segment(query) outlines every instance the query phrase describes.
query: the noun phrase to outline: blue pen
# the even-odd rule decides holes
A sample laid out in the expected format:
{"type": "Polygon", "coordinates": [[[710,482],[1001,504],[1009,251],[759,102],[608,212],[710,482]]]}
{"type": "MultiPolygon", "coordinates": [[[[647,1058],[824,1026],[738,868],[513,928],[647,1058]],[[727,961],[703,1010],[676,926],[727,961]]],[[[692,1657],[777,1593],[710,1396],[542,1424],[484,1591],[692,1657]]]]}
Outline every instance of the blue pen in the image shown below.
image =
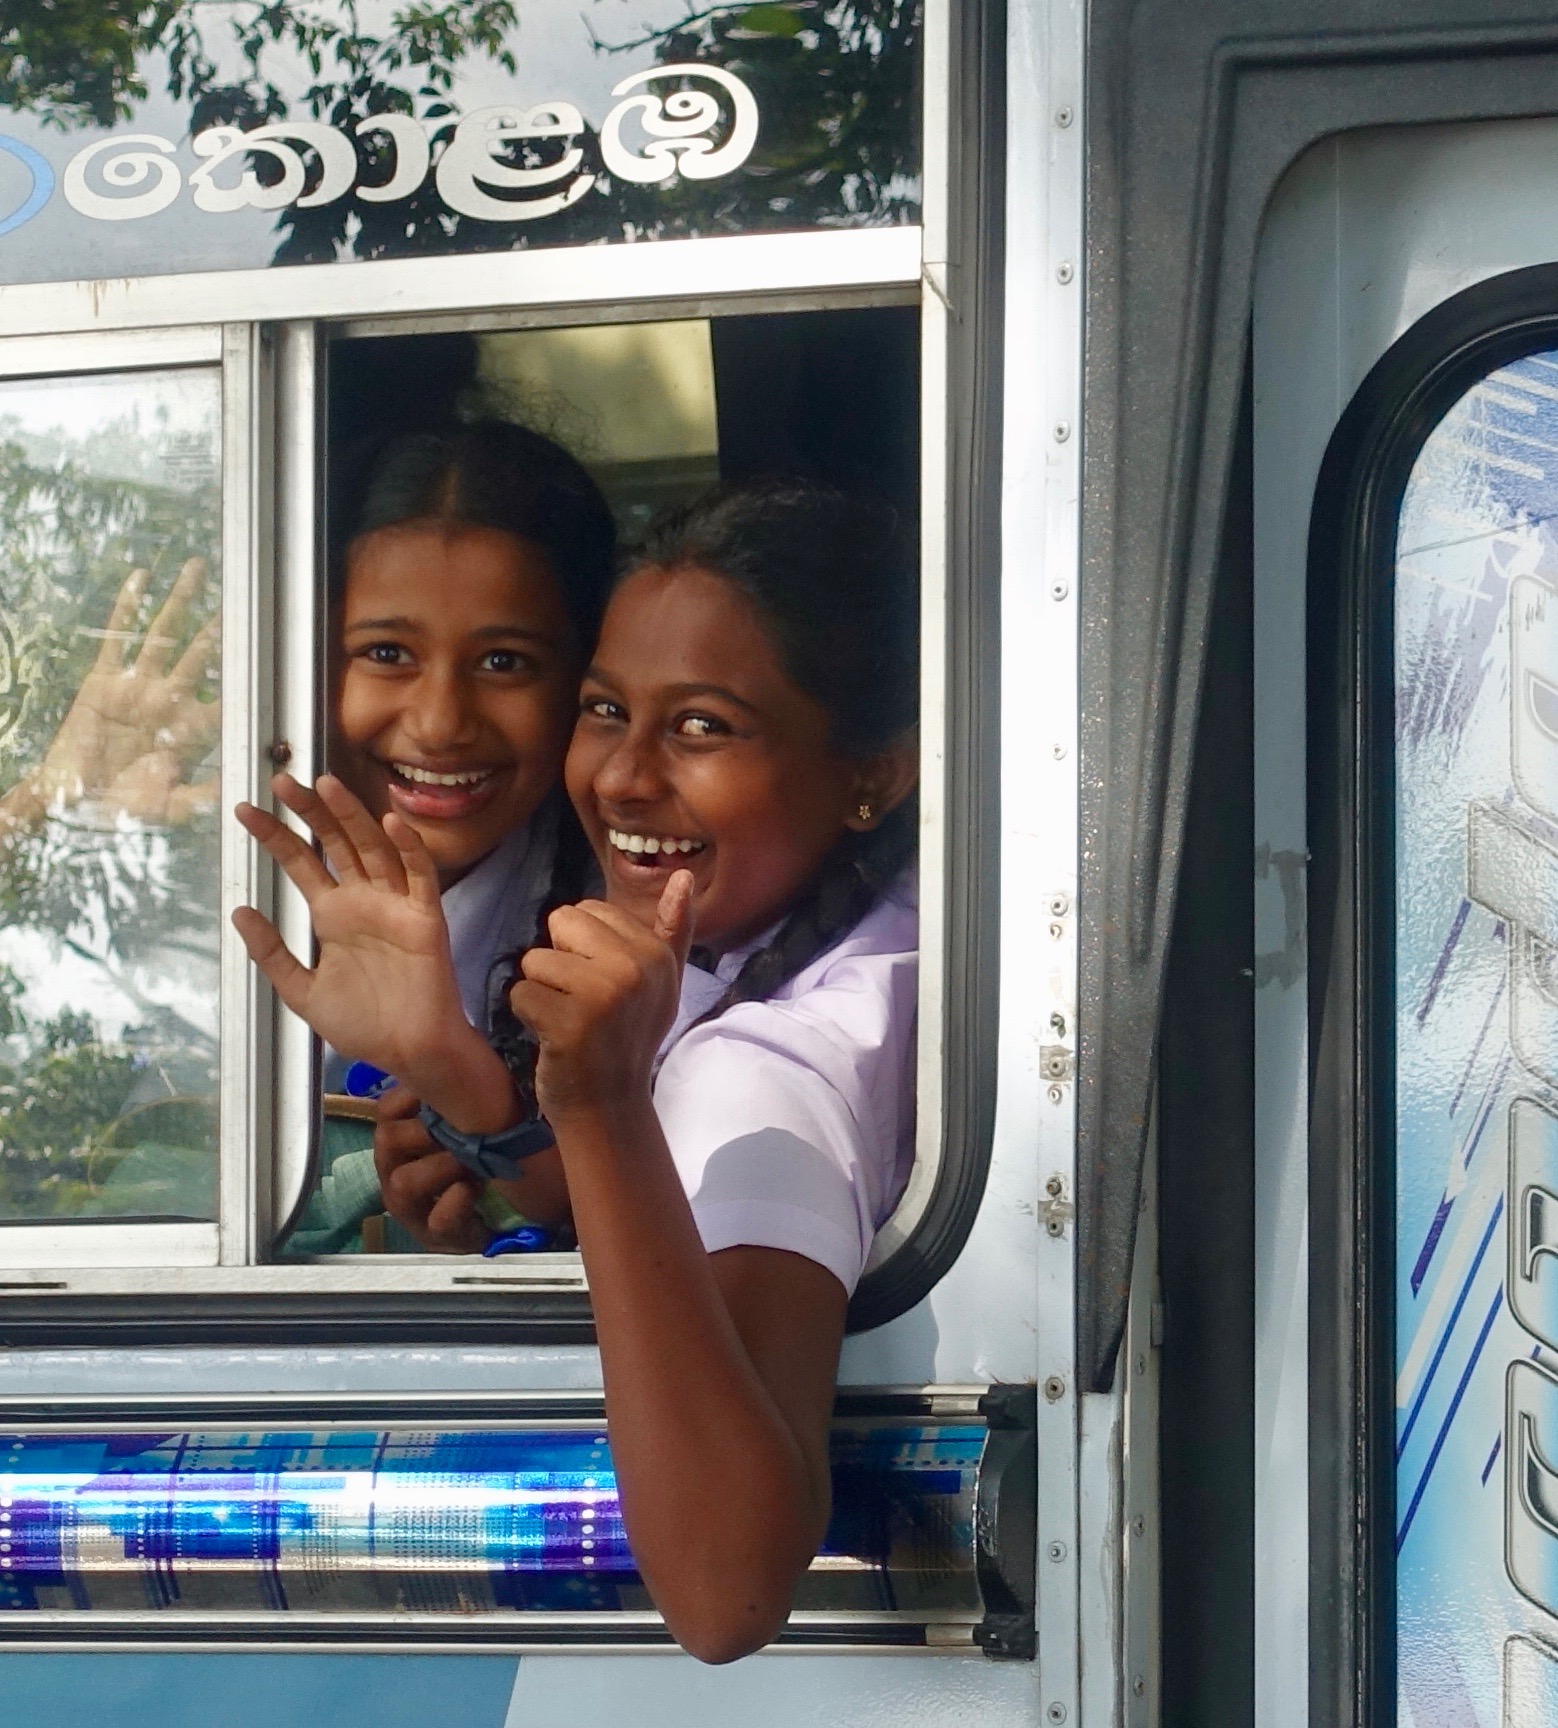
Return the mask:
{"type": "Polygon", "coordinates": [[[351,1097],[368,1099],[376,1099],[396,1084],[394,1078],[385,1071],[366,1061],[358,1060],[351,1064],[344,1077],[345,1092],[351,1097]]]}
{"type": "Polygon", "coordinates": [[[483,1250],[483,1257],[493,1258],[510,1253],[527,1253],[544,1251],[552,1245],[553,1233],[542,1226],[531,1224],[525,1224],[497,1236],[483,1250]]]}

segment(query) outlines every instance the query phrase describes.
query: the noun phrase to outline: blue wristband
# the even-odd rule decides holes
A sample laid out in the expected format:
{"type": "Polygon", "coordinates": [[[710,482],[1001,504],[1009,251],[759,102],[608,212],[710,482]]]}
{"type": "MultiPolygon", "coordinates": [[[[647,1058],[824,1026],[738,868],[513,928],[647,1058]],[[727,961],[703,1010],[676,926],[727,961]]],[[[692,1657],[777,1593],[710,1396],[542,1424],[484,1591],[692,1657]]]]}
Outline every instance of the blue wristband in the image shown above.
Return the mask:
{"type": "Polygon", "coordinates": [[[428,1105],[423,1103],[419,1112],[420,1119],[436,1143],[453,1154],[472,1173],[486,1180],[506,1180],[515,1177],[523,1161],[555,1144],[555,1137],[549,1124],[541,1117],[528,1118],[497,1134],[478,1135],[466,1134],[456,1128],[428,1105]]]}

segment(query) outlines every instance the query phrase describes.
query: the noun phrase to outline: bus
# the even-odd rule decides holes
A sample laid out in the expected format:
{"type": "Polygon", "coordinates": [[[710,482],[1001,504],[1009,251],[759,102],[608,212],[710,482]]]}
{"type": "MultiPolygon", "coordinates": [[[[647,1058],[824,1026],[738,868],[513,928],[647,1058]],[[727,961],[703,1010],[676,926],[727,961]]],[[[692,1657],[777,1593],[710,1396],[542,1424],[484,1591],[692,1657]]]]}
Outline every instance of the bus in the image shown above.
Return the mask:
{"type": "Polygon", "coordinates": [[[129,1728],[685,1723],[1314,1728],[1532,1728],[1558,1719],[1558,704],[1558,302],[1558,21],[1531,0],[732,0],[201,0],[116,0],[99,8],[13,7],[0,29],[0,1684],[8,1721],[129,1728]],[[679,1651],[639,1579],[621,1524],[587,1282],[577,1253],[428,1254],[386,1213],[371,1173],[372,1102],[328,1083],[322,1049],[249,967],[229,913],[256,905],[306,954],[307,910],[231,817],[280,767],[315,775],[332,754],[329,567],[374,440],[476,407],[562,442],[594,476],[625,538],[717,482],[795,471],[875,496],[912,532],[919,556],[919,951],[916,1158],[852,1300],[832,1426],[833,1522],[774,1645],[722,1668],[679,1651]]]}

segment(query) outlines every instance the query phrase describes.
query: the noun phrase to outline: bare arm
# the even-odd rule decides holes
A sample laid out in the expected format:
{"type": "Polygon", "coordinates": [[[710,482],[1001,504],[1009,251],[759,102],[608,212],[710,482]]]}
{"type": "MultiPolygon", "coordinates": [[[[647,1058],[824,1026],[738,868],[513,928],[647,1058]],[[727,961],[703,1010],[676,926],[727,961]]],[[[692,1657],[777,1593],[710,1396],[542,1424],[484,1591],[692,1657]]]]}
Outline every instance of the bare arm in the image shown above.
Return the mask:
{"type": "Polygon", "coordinates": [[[686,943],[690,879],[680,872],[666,889],[661,929],[652,935],[615,908],[591,902],[553,914],[552,949],[530,951],[511,1004],[541,1037],[537,1091],[557,1138],[592,1294],[620,1492],[633,1552],[657,1605],[683,1647],[706,1661],[731,1661],[771,1640],[788,1616],[795,1586],[817,1549],[830,1513],[826,1438],[848,1297],[833,1274],[801,1256],[756,1246],[706,1253],[650,1098],[651,1059],[672,1016],[686,943]]]}
{"type": "Polygon", "coordinates": [[[653,1109],[627,1108],[591,1123],[575,1120],[560,1134],[601,1347],[611,1439],[625,1519],[637,1563],[672,1632],[688,1651],[706,1661],[730,1661],[770,1642],[788,1617],[795,1588],[822,1539],[829,1517],[828,1431],[847,1297],[834,1275],[800,1255],[755,1246],[705,1253],[653,1109]]]}

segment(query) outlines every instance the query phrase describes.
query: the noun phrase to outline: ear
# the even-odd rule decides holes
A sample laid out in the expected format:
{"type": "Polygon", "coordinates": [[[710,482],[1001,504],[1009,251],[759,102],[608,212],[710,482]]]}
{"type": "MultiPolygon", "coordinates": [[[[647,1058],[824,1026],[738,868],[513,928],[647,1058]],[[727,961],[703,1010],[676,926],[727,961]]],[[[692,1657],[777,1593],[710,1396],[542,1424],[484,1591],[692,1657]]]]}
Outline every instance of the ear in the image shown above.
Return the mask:
{"type": "Polygon", "coordinates": [[[913,792],[919,774],[919,745],[917,732],[911,729],[881,751],[862,761],[855,779],[851,808],[845,819],[846,828],[856,832],[868,832],[874,829],[913,792]]]}

